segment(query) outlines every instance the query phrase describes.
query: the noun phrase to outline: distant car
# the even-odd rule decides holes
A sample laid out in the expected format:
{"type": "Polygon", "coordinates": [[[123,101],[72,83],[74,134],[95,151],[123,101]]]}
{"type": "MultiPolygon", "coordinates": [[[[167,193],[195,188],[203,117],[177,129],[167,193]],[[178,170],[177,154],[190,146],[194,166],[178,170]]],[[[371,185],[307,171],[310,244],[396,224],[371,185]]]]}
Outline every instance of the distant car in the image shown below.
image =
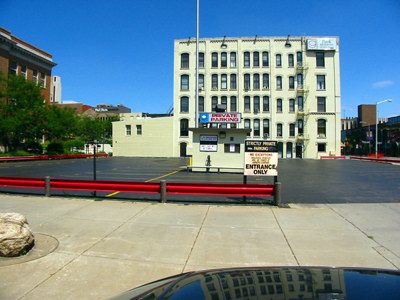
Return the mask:
{"type": "Polygon", "coordinates": [[[400,300],[400,271],[373,269],[314,267],[253,267],[251,268],[220,269],[185,273],[159,280],[130,290],[112,299],[116,300],[137,299],[151,300],[156,299],[187,299],[191,300],[204,299],[216,300],[245,299],[334,299],[338,300],[347,299],[387,299],[400,300]]]}

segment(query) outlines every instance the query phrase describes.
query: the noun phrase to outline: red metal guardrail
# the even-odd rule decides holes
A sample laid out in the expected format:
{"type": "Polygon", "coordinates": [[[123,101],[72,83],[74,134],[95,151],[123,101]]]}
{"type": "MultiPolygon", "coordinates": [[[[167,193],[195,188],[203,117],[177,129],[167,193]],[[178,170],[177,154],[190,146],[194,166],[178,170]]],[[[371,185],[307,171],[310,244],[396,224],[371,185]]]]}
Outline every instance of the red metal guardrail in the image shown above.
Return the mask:
{"type": "MultiPolygon", "coordinates": [[[[93,157],[93,154],[60,154],[58,155],[45,155],[25,156],[4,157],[0,157],[0,162],[13,161],[27,161],[40,160],[61,159],[72,159],[85,158],[89,158],[93,157]]],[[[102,153],[98,154],[96,154],[96,157],[108,157],[108,154],[102,153]]]]}
{"type": "Polygon", "coordinates": [[[376,158],[366,157],[354,156],[350,156],[350,159],[354,160],[358,160],[369,161],[383,163],[395,163],[400,164],[400,159],[396,159],[382,158],[376,158]]]}
{"type": "Polygon", "coordinates": [[[146,193],[159,194],[162,202],[166,202],[166,194],[202,195],[221,196],[273,196],[277,202],[280,195],[280,183],[267,185],[251,184],[208,184],[190,183],[168,182],[164,181],[158,182],[137,182],[115,181],[104,181],[60,179],[51,179],[47,177],[43,179],[39,178],[1,177],[0,177],[0,187],[25,188],[44,189],[45,195],[50,197],[50,190],[72,190],[89,191],[112,192],[116,191],[121,192],[146,193]]]}

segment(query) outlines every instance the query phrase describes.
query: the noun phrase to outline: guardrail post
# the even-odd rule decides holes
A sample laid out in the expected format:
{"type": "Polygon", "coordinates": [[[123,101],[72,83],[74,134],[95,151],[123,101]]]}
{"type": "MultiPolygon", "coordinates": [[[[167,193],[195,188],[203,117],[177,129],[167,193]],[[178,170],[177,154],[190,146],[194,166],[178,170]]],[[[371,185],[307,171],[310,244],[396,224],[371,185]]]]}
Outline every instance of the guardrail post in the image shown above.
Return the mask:
{"type": "Polygon", "coordinates": [[[166,184],[166,180],[161,180],[160,183],[160,199],[161,203],[166,203],[167,201],[166,184]]]}
{"type": "Polygon", "coordinates": [[[50,176],[45,176],[45,195],[46,197],[50,197],[51,195],[51,183],[50,176]]]}
{"type": "Polygon", "coordinates": [[[274,187],[275,187],[274,190],[274,203],[276,206],[280,206],[281,202],[281,183],[279,182],[275,182],[274,187]]]}

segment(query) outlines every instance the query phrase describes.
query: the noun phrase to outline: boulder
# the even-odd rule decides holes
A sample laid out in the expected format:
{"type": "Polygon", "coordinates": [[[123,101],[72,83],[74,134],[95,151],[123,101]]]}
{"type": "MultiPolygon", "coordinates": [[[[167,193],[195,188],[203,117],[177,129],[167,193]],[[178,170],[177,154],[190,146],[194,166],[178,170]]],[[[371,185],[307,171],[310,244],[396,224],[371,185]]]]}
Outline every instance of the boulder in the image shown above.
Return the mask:
{"type": "Polygon", "coordinates": [[[23,215],[16,213],[0,213],[0,256],[7,257],[13,257],[23,255],[27,253],[34,245],[34,237],[32,232],[28,224],[27,219],[23,215]]]}

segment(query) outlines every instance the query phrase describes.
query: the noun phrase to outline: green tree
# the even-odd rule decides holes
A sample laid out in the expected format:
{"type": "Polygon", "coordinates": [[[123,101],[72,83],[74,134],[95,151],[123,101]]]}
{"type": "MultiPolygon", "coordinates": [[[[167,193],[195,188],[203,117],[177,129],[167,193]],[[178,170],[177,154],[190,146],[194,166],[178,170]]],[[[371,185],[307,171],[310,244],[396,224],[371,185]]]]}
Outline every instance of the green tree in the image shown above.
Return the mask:
{"type": "Polygon", "coordinates": [[[21,142],[29,142],[36,141],[42,137],[46,124],[46,105],[44,99],[41,94],[41,88],[33,82],[25,80],[25,78],[18,76],[10,76],[6,79],[2,78],[0,85],[0,143],[5,147],[6,151],[12,151],[17,149],[21,142]]]}
{"type": "Polygon", "coordinates": [[[75,111],[73,109],[56,106],[52,105],[46,107],[46,124],[45,133],[48,140],[58,142],[70,139],[76,135],[78,128],[77,129],[78,118],[75,111]]]}
{"type": "Polygon", "coordinates": [[[120,119],[117,117],[113,117],[109,119],[103,120],[84,116],[80,118],[79,122],[77,135],[83,140],[87,142],[93,141],[97,141],[103,143],[107,143],[111,141],[112,133],[112,122],[120,119]]]}

